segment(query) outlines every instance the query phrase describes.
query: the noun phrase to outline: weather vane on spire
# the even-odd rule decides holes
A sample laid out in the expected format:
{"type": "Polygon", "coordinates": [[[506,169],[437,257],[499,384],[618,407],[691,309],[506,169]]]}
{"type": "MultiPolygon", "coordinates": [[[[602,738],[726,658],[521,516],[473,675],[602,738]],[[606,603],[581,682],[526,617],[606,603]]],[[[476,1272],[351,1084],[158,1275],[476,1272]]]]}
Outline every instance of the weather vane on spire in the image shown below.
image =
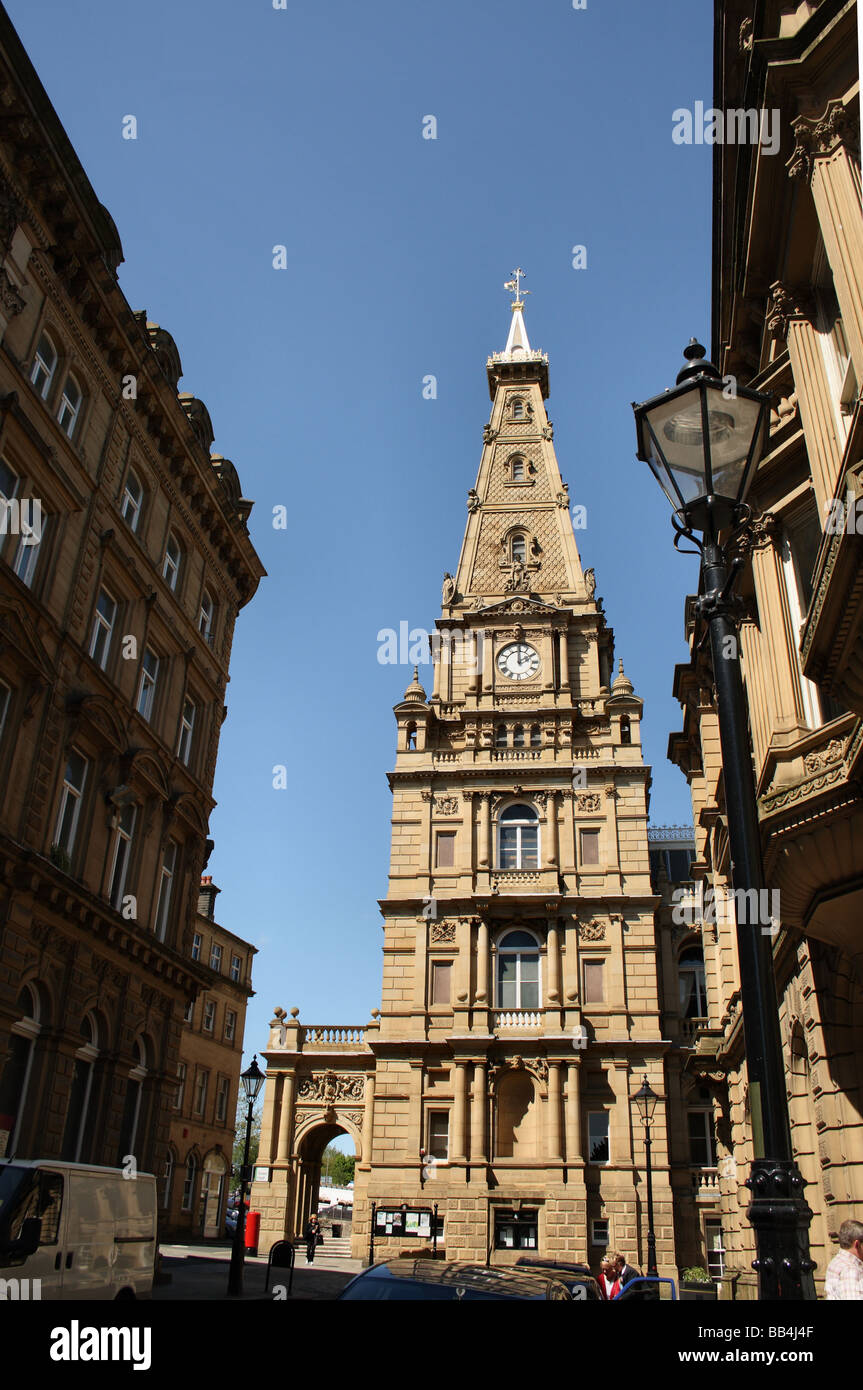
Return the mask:
{"type": "Polygon", "coordinates": [[[514,304],[519,304],[523,303],[523,296],[532,291],[520,292],[520,279],[525,277],[526,273],[520,267],[515,269],[512,273],[513,278],[504,284],[504,289],[514,292],[515,297],[514,304]]]}

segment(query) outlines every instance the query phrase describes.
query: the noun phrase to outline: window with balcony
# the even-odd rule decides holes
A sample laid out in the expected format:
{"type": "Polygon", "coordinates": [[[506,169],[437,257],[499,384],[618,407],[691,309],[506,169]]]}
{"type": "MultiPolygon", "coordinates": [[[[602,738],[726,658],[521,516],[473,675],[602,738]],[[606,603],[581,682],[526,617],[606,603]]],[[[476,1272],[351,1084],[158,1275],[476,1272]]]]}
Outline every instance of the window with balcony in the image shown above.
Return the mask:
{"type": "Polygon", "coordinates": [[[540,1005],[540,964],[539,943],[532,933],[521,930],[507,932],[500,940],[497,949],[497,1008],[504,1010],[537,1010],[540,1005]]]}
{"type": "Polygon", "coordinates": [[[498,834],[498,867],[503,870],[535,869],[539,867],[539,816],[531,806],[519,803],[506,808],[500,815],[498,834]]]}

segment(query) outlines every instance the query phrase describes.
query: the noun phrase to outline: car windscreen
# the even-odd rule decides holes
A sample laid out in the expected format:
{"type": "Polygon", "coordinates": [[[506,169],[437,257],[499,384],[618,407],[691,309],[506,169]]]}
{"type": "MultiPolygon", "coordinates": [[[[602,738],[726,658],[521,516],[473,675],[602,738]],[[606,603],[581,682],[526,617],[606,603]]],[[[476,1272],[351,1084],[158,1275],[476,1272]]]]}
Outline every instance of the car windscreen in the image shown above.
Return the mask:
{"type": "Polygon", "coordinates": [[[25,1215],[36,1214],[35,1209],[32,1213],[28,1210],[30,1197],[38,1182],[38,1169],[9,1164],[3,1164],[0,1168],[0,1243],[14,1239],[20,1234],[20,1227],[25,1215]]]}
{"type": "Polygon", "coordinates": [[[340,1295],[341,1301],[523,1301],[524,1295],[493,1293],[452,1283],[448,1284],[428,1284],[404,1279],[361,1277],[340,1295]]]}

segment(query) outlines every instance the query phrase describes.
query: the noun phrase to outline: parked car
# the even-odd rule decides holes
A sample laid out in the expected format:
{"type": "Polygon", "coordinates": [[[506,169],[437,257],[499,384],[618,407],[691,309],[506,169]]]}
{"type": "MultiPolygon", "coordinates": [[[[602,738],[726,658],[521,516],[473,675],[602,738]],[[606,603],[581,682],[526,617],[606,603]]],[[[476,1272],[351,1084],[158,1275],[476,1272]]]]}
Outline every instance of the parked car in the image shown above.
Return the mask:
{"type": "Polygon", "coordinates": [[[562,1281],[545,1273],[456,1262],[421,1259],[397,1259],[374,1265],[360,1274],[347,1285],[338,1296],[338,1301],[539,1301],[546,1300],[571,1301],[572,1296],[562,1281]]]}
{"type": "Polygon", "coordinates": [[[564,1283],[575,1301],[602,1301],[598,1283],[591,1273],[589,1266],[580,1263],[563,1261],[550,1258],[530,1257],[523,1256],[517,1260],[514,1268],[530,1273],[543,1273],[564,1283]]]}
{"type": "Polygon", "coordinates": [[[151,1297],[156,1257],[157,1213],[155,1177],[150,1174],[124,1175],[124,1170],[47,1160],[0,1161],[0,1297],[51,1300],[101,1300],[151,1297]],[[33,1281],[38,1281],[38,1292],[34,1292],[33,1281]]]}

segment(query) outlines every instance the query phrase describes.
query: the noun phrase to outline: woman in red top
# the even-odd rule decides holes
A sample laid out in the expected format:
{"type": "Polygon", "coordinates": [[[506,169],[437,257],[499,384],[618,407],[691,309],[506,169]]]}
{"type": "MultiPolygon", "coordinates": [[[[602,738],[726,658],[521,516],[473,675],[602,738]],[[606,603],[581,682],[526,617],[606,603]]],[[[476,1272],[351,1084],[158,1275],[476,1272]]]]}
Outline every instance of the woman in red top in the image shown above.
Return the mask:
{"type": "Polygon", "coordinates": [[[615,1260],[607,1258],[602,1260],[598,1282],[602,1299],[608,1302],[617,1295],[620,1289],[620,1282],[615,1260]]]}

